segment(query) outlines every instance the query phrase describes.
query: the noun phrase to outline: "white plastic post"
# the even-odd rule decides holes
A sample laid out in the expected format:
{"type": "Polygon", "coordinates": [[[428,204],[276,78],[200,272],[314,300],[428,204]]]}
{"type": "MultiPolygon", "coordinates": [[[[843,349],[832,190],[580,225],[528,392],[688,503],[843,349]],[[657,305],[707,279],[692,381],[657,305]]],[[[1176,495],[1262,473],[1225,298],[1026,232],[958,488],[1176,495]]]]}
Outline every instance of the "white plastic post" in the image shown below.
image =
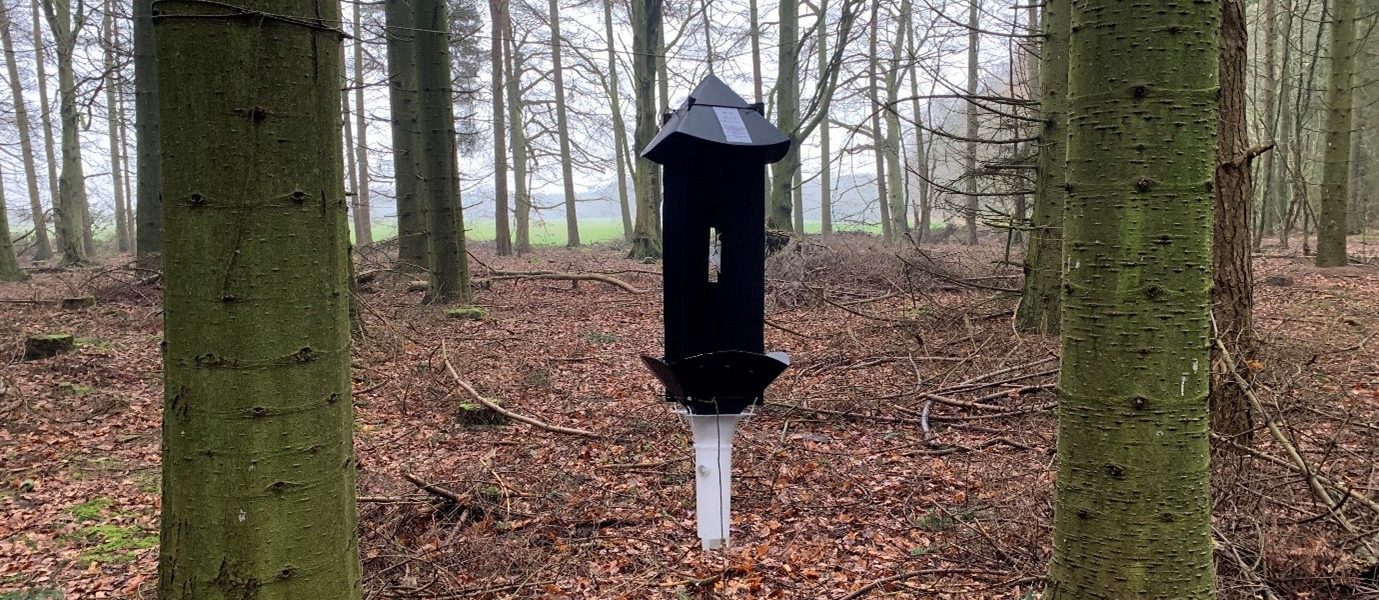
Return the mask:
{"type": "Polygon", "coordinates": [[[695,452],[696,501],[698,532],[704,551],[727,547],[731,522],[731,468],[732,440],[738,423],[743,414],[708,415],[685,414],[691,426],[695,452]]]}

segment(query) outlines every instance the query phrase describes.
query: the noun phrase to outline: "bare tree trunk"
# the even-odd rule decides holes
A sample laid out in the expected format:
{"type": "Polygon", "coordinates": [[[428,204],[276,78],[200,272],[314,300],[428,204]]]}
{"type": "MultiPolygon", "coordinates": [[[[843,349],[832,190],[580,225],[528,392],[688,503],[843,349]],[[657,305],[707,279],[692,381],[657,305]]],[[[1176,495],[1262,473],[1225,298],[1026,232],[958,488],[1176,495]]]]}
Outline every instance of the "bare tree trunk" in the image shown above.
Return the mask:
{"type": "MultiPolygon", "coordinates": [[[[341,102],[343,139],[343,154],[347,189],[348,205],[354,237],[354,243],[351,248],[353,253],[354,246],[362,245],[360,238],[360,223],[358,211],[358,199],[359,187],[358,172],[353,151],[354,145],[354,122],[349,90],[351,86],[351,82],[348,72],[348,65],[342,58],[340,79],[342,86],[341,102]]],[[[353,321],[355,317],[353,309],[351,318],[353,321]]]]}
{"type": "Polygon", "coordinates": [[[453,80],[450,49],[450,21],[445,0],[412,0],[415,15],[419,120],[423,151],[422,178],[426,181],[424,203],[427,222],[427,240],[429,279],[428,301],[447,303],[468,302],[471,294],[459,181],[456,127],[454,113],[453,80]]]}
{"type": "MultiPolygon", "coordinates": [[[[788,135],[796,135],[800,122],[799,107],[800,86],[799,81],[799,4],[794,2],[779,2],[779,36],[775,92],[775,119],[777,127],[788,135]]],[[[802,222],[802,218],[791,218],[794,204],[792,190],[795,173],[800,170],[798,138],[791,146],[785,158],[771,165],[771,186],[767,227],[773,229],[802,232],[795,226],[802,222]]]]}
{"type": "Polygon", "coordinates": [[[1252,325],[1253,289],[1251,229],[1252,187],[1246,117],[1246,83],[1247,35],[1243,0],[1223,0],[1222,5],[1222,24],[1219,66],[1221,84],[1214,190],[1212,305],[1217,337],[1232,355],[1234,363],[1242,368],[1237,374],[1231,373],[1227,363],[1213,347],[1213,375],[1211,383],[1212,431],[1245,444],[1253,425],[1246,393],[1235,381],[1237,375],[1252,379],[1251,371],[1245,365],[1255,356],[1252,325]]]}
{"type": "Polygon", "coordinates": [[[566,104],[561,46],[563,42],[559,25],[560,18],[558,0],[549,0],[553,81],[555,90],[557,133],[559,141],[561,171],[565,205],[567,236],[567,247],[577,247],[581,244],[579,231],[573,175],[570,138],[566,110],[566,104]]]}
{"type": "Polygon", "coordinates": [[[627,140],[625,124],[621,108],[621,100],[615,48],[616,39],[613,27],[612,4],[614,0],[603,0],[605,33],[608,44],[608,95],[611,103],[615,158],[620,211],[625,240],[630,242],[633,238],[632,212],[629,203],[627,181],[627,140]]]}
{"type": "Polygon", "coordinates": [[[1283,47],[1280,68],[1280,84],[1278,110],[1277,145],[1270,154],[1276,162],[1276,166],[1270,176],[1273,180],[1270,185],[1275,191],[1273,198],[1274,206],[1272,210],[1278,217],[1278,231],[1280,248],[1288,249],[1292,218],[1292,203],[1293,195],[1289,185],[1291,169],[1297,168],[1292,160],[1294,119],[1292,99],[1293,94],[1292,75],[1292,33],[1294,20],[1292,0],[1282,0],[1282,11],[1284,18],[1283,30],[1280,39],[1283,47]]]}
{"type": "Polygon", "coordinates": [[[966,113],[966,139],[965,172],[964,172],[966,199],[965,221],[968,244],[976,244],[978,240],[977,227],[977,217],[980,206],[977,184],[977,140],[979,133],[977,107],[973,97],[977,94],[979,73],[978,66],[980,35],[978,30],[979,22],[980,0],[970,0],[968,28],[968,56],[966,93],[969,99],[965,105],[966,113]]]}
{"type": "Polygon", "coordinates": [[[355,212],[354,217],[356,244],[367,245],[373,242],[371,209],[370,172],[368,149],[368,126],[364,95],[364,64],[362,19],[360,3],[356,2],[353,6],[352,20],[354,73],[355,117],[356,134],[353,147],[345,151],[353,151],[358,175],[354,201],[355,212]]]}
{"type": "MultiPolygon", "coordinates": [[[[531,198],[528,188],[528,169],[527,140],[525,132],[525,124],[522,113],[522,100],[520,90],[520,79],[521,61],[520,52],[510,28],[507,36],[507,50],[505,54],[508,124],[512,157],[515,211],[515,251],[519,255],[531,252],[530,227],[531,198]]],[[[507,19],[507,25],[511,28],[511,20],[507,19]]]]}
{"type": "Polygon", "coordinates": [[[1329,52],[1330,72],[1328,79],[1323,157],[1323,179],[1321,187],[1320,212],[1317,221],[1318,227],[1316,265],[1320,267],[1334,267],[1348,264],[1346,229],[1352,129],[1356,38],[1356,0],[1330,0],[1332,26],[1329,52]]]}
{"type": "MultiPolygon", "coordinates": [[[[820,160],[820,199],[821,235],[829,235],[833,233],[832,212],[832,164],[830,132],[831,126],[826,120],[819,126],[820,160]]],[[[815,33],[817,37],[818,77],[821,82],[827,77],[829,59],[828,54],[827,0],[820,0],[818,24],[815,33]]]]}
{"type": "Polygon", "coordinates": [[[749,33],[753,74],[754,94],[754,102],[760,103],[764,100],[763,89],[761,52],[760,47],[761,28],[758,4],[758,0],[749,0],[749,33]]]}
{"type": "Polygon", "coordinates": [[[869,73],[870,117],[873,141],[877,199],[880,217],[883,241],[887,243],[894,241],[895,233],[893,227],[887,190],[885,146],[887,142],[881,126],[880,112],[885,109],[880,98],[879,49],[880,19],[879,8],[880,2],[873,2],[871,6],[871,18],[869,42],[869,73]]]}
{"type": "Polygon", "coordinates": [[[512,255],[513,250],[509,214],[508,190],[507,135],[504,77],[506,60],[507,8],[507,0],[488,0],[491,20],[491,52],[490,62],[494,149],[494,208],[496,253],[500,256],[512,255]]]}
{"type": "Polygon", "coordinates": [[[10,229],[8,224],[7,207],[5,201],[3,173],[0,173],[0,282],[24,281],[28,276],[19,266],[12,242],[10,229]]]}
{"type": "Polygon", "coordinates": [[[59,78],[59,93],[62,127],[62,171],[59,180],[59,194],[54,206],[62,239],[63,266],[87,265],[94,246],[85,189],[85,179],[80,147],[81,116],[79,112],[74,65],[75,48],[80,26],[86,22],[88,15],[82,13],[86,8],[84,4],[78,4],[79,13],[73,15],[70,0],[43,0],[43,6],[53,37],[58,60],[59,78]]]}
{"type": "MultiPolygon", "coordinates": [[[[48,51],[41,23],[43,13],[39,0],[32,0],[32,27],[36,58],[35,62],[36,84],[39,94],[39,114],[43,129],[43,138],[45,145],[45,158],[48,174],[48,186],[54,213],[58,212],[59,190],[58,163],[55,147],[56,138],[52,122],[52,113],[48,90],[48,80],[46,69],[48,51]]],[[[55,232],[59,238],[62,234],[59,227],[55,232]]]]}
{"type": "Polygon", "coordinates": [[[424,270],[427,262],[427,241],[423,200],[425,183],[420,174],[418,113],[417,60],[415,52],[415,28],[409,4],[400,0],[387,0],[384,8],[385,12],[390,100],[390,113],[399,247],[398,264],[401,269],[416,272],[424,270]]]}
{"type": "MultiPolygon", "coordinates": [[[[655,81],[657,70],[654,55],[660,39],[662,0],[631,0],[633,36],[633,76],[636,107],[635,148],[645,148],[657,131],[655,81]]],[[[639,259],[658,258],[661,253],[658,182],[655,163],[638,156],[634,173],[634,186],[637,205],[631,256],[639,259]]]]}
{"type": "MultiPolygon", "coordinates": [[[[1263,81],[1260,92],[1262,96],[1264,128],[1264,135],[1270,142],[1278,138],[1278,123],[1277,26],[1278,0],[1264,0],[1261,9],[1262,33],[1258,42],[1264,46],[1263,81]]],[[[1252,242],[1255,249],[1261,248],[1263,237],[1278,233],[1279,225],[1286,217],[1276,210],[1277,204],[1272,198],[1281,192],[1274,186],[1277,149],[1263,156],[1262,180],[1262,206],[1259,217],[1260,227],[1252,242]]]]}
{"type": "Polygon", "coordinates": [[[155,262],[162,249],[163,236],[161,198],[161,159],[158,123],[158,90],[153,33],[152,7],[154,0],[133,0],[134,16],[135,126],[137,160],[136,239],[136,252],[142,262],[155,262]]]}
{"type": "Polygon", "coordinates": [[[930,215],[930,200],[929,159],[924,136],[924,121],[919,98],[918,75],[918,44],[915,27],[910,26],[907,41],[911,61],[909,67],[909,76],[911,100],[911,110],[914,122],[915,154],[912,171],[917,180],[918,198],[915,205],[917,230],[913,238],[916,243],[923,243],[929,237],[930,215]]]}
{"type": "Polygon", "coordinates": [[[903,148],[899,109],[900,101],[899,97],[900,79],[902,73],[901,60],[905,47],[911,8],[910,0],[900,0],[899,31],[893,42],[893,51],[885,77],[886,101],[884,108],[886,132],[885,154],[888,172],[887,199],[890,214],[892,238],[898,241],[909,232],[905,177],[901,164],[901,155],[903,148]]]}
{"type": "Polygon", "coordinates": [[[12,9],[0,2],[0,43],[3,43],[7,71],[15,113],[15,118],[24,168],[25,178],[36,239],[35,253],[33,259],[37,261],[45,261],[53,257],[53,247],[48,234],[46,217],[42,206],[37,178],[37,166],[31,137],[29,116],[22,83],[19,77],[16,55],[11,37],[12,9]]]}
{"type": "Polygon", "coordinates": [[[104,50],[103,54],[105,75],[108,139],[109,143],[116,229],[116,240],[118,251],[125,252],[131,250],[128,244],[130,224],[126,220],[123,174],[121,156],[124,150],[118,134],[119,126],[117,103],[117,76],[114,53],[116,46],[113,17],[114,3],[110,0],[105,0],[102,28],[104,50]]]}

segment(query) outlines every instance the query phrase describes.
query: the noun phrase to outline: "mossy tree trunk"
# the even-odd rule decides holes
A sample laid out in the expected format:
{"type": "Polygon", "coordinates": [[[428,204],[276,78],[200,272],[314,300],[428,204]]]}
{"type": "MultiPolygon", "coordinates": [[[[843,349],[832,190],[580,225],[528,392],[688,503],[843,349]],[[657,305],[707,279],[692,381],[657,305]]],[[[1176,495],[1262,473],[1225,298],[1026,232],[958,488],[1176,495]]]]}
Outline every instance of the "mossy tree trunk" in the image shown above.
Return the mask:
{"type": "Polygon", "coordinates": [[[899,7],[899,30],[893,42],[891,59],[884,78],[886,89],[885,119],[886,137],[885,150],[888,176],[887,191],[892,235],[897,242],[909,235],[907,180],[906,172],[902,165],[902,154],[904,150],[899,110],[900,104],[900,83],[904,73],[902,62],[906,48],[905,42],[911,18],[911,4],[909,0],[901,0],[899,7]]]}
{"type": "Polygon", "coordinates": [[[1022,299],[1016,314],[1016,325],[1019,330],[1054,334],[1059,332],[1063,269],[1062,252],[1064,211],[1067,198],[1066,178],[1068,59],[1071,11],[1071,0],[1047,0],[1043,9],[1044,36],[1040,45],[1040,102],[1042,127],[1039,138],[1035,195],[1024,268],[1025,276],[1022,299]]]}
{"type": "Polygon", "coordinates": [[[457,138],[453,107],[449,22],[447,9],[443,0],[412,0],[416,18],[416,49],[418,57],[419,113],[423,148],[421,174],[426,184],[424,201],[427,220],[428,264],[430,279],[429,300],[444,303],[466,302],[470,298],[468,260],[465,250],[456,143],[457,138]]]}
{"type": "MultiPolygon", "coordinates": [[[[799,2],[780,2],[778,6],[778,48],[774,114],[777,127],[788,135],[792,135],[799,125],[799,104],[800,86],[798,78],[799,68],[799,2]]],[[[799,140],[795,140],[783,159],[771,165],[771,187],[769,197],[768,228],[796,232],[795,222],[792,218],[792,198],[794,175],[800,168],[799,140]]]]}
{"type": "MultiPolygon", "coordinates": [[[[1253,293],[1251,222],[1253,188],[1246,117],[1246,96],[1247,26],[1243,0],[1223,0],[1220,60],[1219,130],[1217,141],[1217,163],[1214,181],[1213,262],[1212,306],[1217,336],[1240,368],[1239,375],[1249,380],[1252,376],[1247,364],[1254,356],[1252,319],[1253,293]]],[[[1236,442],[1246,442],[1253,425],[1248,400],[1229,369],[1227,361],[1213,344],[1211,396],[1212,429],[1219,434],[1238,438],[1236,442]]]]}
{"type": "Polygon", "coordinates": [[[155,22],[158,63],[165,234],[165,381],[162,524],[158,595],[162,600],[247,599],[359,599],[361,592],[357,546],[350,376],[348,241],[342,159],[340,3],[326,0],[245,0],[234,16],[209,3],[161,2],[155,22]]]}
{"type": "Polygon", "coordinates": [[[1330,65],[1327,89],[1320,208],[1318,219],[1317,251],[1315,262],[1318,267],[1344,266],[1348,263],[1347,248],[1347,209],[1349,197],[1350,162],[1352,149],[1352,120],[1356,50],[1356,0],[1331,0],[1329,6],[1329,20],[1332,27],[1328,54],[1330,65]]]}
{"type": "Polygon", "coordinates": [[[621,95],[617,68],[618,64],[615,47],[617,39],[614,32],[612,9],[613,0],[603,0],[603,11],[605,35],[608,44],[607,51],[608,68],[606,88],[610,101],[619,205],[624,239],[630,242],[633,238],[633,227],[632,212],[628,196],[627,171],[629,163],[625,123],[621,106],[621,95]]]}
{"type": "MultiPolygon", "coordinates": [[[[47,69],[49,44],[43,33],[42,23],[44,11],[39,0],[31,0],[32,24],[32,38],[35,56],[42,58],[34,62],[36,85],[39,97],[38,110],[42,127],[47,173],[47,185],[49,189],[49,197],[55,213],[57,209],[56,204],[60,196],[59,191],[58,161],[55,149],[55,139],[52,122],[52,105],[49,99],[47,69]]],[[[54,230],[56,237],[62,236],[55,223],[54,230]]],[[[61,245],[60,240],[55,240],[57,247],[61,245]]]]}
{"type": "Polygon", "coordinates": [[[33,258],[37,261],[45,261],[52,257],[53,249],[47,229],[47,224],[40,198],[37,176],[37,168],[30,130],[29,116],[22,83],[19,75],[16,55],[11,35],[12,9],[5,5],[0,4],[0,42],[4,52],[14,111],[14,118],[19,140],[24,168],[26,186],[35,233],[36,248],[33,258]]]}
{"type": "Polygon", "coordinates": [[[662,0],[631,0],[631,12],[633,32],[633,81],[635,104],[634,154],[636,163],[634,171],[634,194],[636,206],[631,256],[638,259],[659,258],[662,250],[658,180],[654,175],[657,165],[639,155],[658,131],[655,88],[656,68],[655,52],[660,36],[662,9],[662,0]]]}
{"type": "Polygon", "coordinates": [[[384,5],[386,28],[394,179],[397,214],[399,251],[398,264],[404,270],[418,272],[427,268],[427,241],[425,216],[423,211],[424,181],[421,172],[418,86],[417,81],[416,29],[411,4],[402,0],[386,0],[384,5]]]}
{"type": "Polygon", "coordinates": [[[1070,190],[1064,224],[1065,275],[1053,554],[1047,599],[1150,598],[1188,600],[1214,598],[1211,525],[1208,403],[1210,323],[1212,183],[1217,121],[1219,1],[1165,0],[1154,12],[1121,0],[1073,0],[1070,42],[1068,176],[1070,190]]]}

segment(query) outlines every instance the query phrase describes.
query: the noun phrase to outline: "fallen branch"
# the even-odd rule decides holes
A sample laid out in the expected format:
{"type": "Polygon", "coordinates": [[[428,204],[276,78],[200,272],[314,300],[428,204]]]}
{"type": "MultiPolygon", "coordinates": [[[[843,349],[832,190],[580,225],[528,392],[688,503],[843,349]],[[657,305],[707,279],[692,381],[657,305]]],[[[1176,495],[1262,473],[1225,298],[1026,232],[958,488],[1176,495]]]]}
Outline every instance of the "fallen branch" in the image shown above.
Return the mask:
{"type": "Polygon", "coordinates": [[[549,424],[534,418],[518,414],[503,408],[498,404],[478,393],[472,385],[460,378],[457,371],[448,358],[448,352],[443,341],[441,347],[442,360],[456,384],[466,391],[474,400],[487,408],[508,418],[534,426],[538,428],[557,433],[579,436],[594,439],[605,439],[602,435],[581,429],[567,428],[549,424]]]}
{"type": "Polygon", "coordinates": [[[413,474],[408,473],[404,473],[403,477],[420,489],[449,501],[455,504],[464,504],[462,497],[458,494],[443,487],[428,483],[413,474]]]}
{"type": "Polygon", "coordinates": [[[596,281],[617,287],[634,294],[640,294],[646,292],[620,279],[607,275],[591,273],[566,273],[545,271],[531,272],[522,272],[494,270],[490,277],[474,279],[475,284],[490,281],[529,279],[542,280],[579,281],[596,281]]]}

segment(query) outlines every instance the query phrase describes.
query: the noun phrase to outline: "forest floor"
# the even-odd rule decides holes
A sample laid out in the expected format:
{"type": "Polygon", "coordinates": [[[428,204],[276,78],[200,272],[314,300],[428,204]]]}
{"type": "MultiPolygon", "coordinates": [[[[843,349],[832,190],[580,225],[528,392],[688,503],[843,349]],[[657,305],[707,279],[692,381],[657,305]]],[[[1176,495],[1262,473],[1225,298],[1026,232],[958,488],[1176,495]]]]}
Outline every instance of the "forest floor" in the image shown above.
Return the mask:
{"type": "MultiPolygon", "coordinates": [[[[1011,320],[1020,279],[999,244],[890,249],[863,235],[795,243],[769,261],[767,347],[790,353],[794,362],[735,438],[732,548],[704,553],[695,532],[692,450],[687,427],[665,402],[638,355],[660,353],[659,266],[626,260],[615,248],[543,249],[523,258],[494,257],[491,244],[474,247],[476,276],[502,270],[605,273],[637,291],[595,281],[503,278],[476,292],[482,319],[453,319],[408,289],[409,278],[382,271],[359,291],[363,323],[353,358],[361,549],[369,598],[858,598],[1037,598],[1050,554],[1057,338],[1015,333],[1011,320]],[[515,413],[600,435],[596,440],[521,424],[471,425],[460,422],[460,405],[473,402],[446,370],[447,359],[466,382],[515,413]]],[[[38,270],[28,282],[0,286],[0,600],[155,597],[161,405],[161,286],[125,258],[76,272],[38,270]],[[68,332],[79,338],[76,351],[45,360],[21,362],[25,335],[68,332]],[[94,307],[64,311],[60,299],[90,294],[94,307]]],[[[1221,597],[1354,598],[1376,593],[1373,544],[1379,512],[1374,436],[1379,427],[1379,245],[1356,240],[1351,250],[1369,263],[1321,272],[1297,254],[1270,247],[1257,260],[1257,329],[1263,347],[1251,366],[1265,414],[1324,488],[1344,485],[1356,493],[1325,506],[1260,419],[1250,455],[1223,462],[1242,465],[1217,478],[1215,528],[1221,597]]],[[[362,274],[389,267],[385,251],[367,252],[356,269],[362,274]]]]}

